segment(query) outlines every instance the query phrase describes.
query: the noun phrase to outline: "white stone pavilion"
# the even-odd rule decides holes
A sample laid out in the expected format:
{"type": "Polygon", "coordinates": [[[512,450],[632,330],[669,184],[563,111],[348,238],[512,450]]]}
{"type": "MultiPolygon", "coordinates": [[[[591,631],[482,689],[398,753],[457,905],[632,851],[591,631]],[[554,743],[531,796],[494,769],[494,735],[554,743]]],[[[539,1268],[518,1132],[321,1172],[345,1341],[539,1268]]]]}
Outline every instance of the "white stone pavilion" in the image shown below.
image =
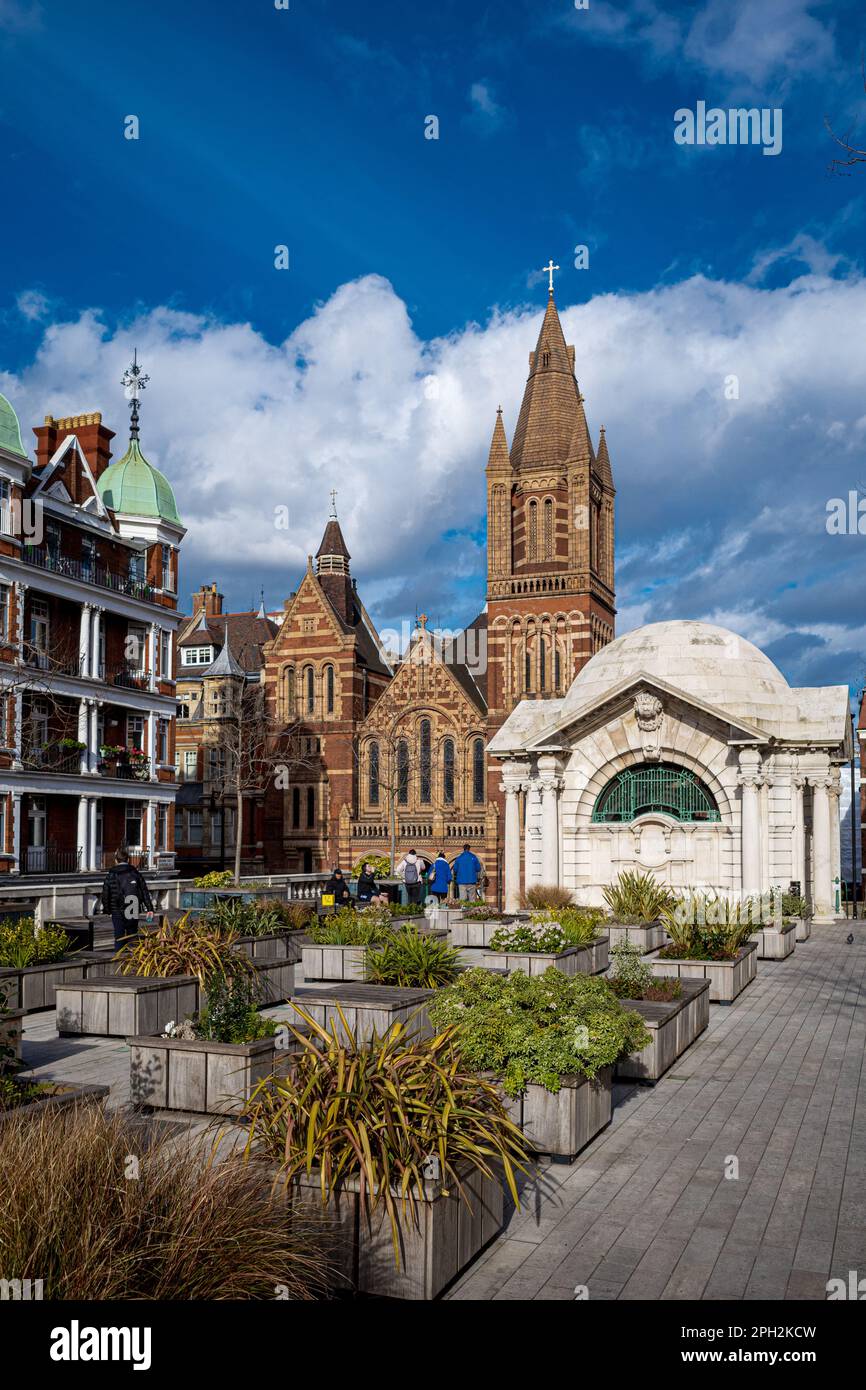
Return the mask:
{"type": "Polygon", "coordinates": [[[640,869],[676,888],[714,891],[729,897],[757,894],[795,882],[812,902],[816,921],[833,921],[839,910],[840,841],[839,822],[840,767],[852,756],[848,686],[793,688],[760,649],[733,632],[700,621],[671,621],[644,626],[604,646],[579,673],[563,699],[523,700],[492,739],[489,754],[501,760],[505,806],[505,893],[507,910],[516,909],[524,885],[564,884],[579,903],[602,904],[602,889],[624,869],[640,869]]]}

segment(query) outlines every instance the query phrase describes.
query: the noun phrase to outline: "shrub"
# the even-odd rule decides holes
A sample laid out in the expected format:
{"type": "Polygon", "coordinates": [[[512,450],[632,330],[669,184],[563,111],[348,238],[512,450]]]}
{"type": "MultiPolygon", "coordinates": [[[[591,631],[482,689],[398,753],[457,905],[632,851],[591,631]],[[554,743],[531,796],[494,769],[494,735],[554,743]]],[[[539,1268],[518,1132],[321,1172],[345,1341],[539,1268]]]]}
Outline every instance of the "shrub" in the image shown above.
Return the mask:
{"type": "Polygon", "coordinates": [[[195,888],[202,889],[214,889],[234,884],[234,874],[230,869],[221,871],[211,871],[193,879],[195,888]]]}
{"type": "Polygon", "coordinates": [[[465,920],[482,922],[486,921],[495,920],[501,915],[491,906],[481,903],[469,903],[463,907],[463,916],[465,920]]]}
{"type": "Polygon", "coordinates": [[[535,909],[556,908],[568,906],[572,901],[572,896],[569,890],[557,885],[533,885],[521,895],[521,904],[522,908],[535,909]]]}
{"type": "Polygon", "coordinates": [[[520,1095],[529,1083],[539,1084],[552,1092],[559,1092],[564,1075],[594,1077],[600,1068],[614,1063],[619,1056],[642,1049],[650,1040],[639,1014],[623,1009],[606,979],[581,974],[570,978],[551,966],[540,976],[528,976],[518,971],[504,977],[478,967],[464,972],[454,984],[436,994],[427,1005],[436,1027],[456,1027],[457,1041],[466,1064],[479,1071],[492,1071],[501,1077],[505,1092],[512,1096],[520,1095]]]}
{"type": "Polygon", "coordinates": [[[804,896],[787,893],[781,893],[781,909],[783,918],[806,918],[811,916],[810,905],[804,896]]]}
{"type": "Polygon", "coordinates": [[[360,1048],[342,1016],[328,1032],[298,1008],[313,1036],[294,1031],[302,1050],[290,1058],[287,1073],[261,1081],[247,1106],[248,1154],[259,1152],[280,1163],[285,1184],[302,1174],[317,1172],[323,1204],[350,1178],[361,1178],[362,1221],[383,1206],[390,1222],[396,1264],[400,1264],[400,1218],[418,1221],[418,1203],[431,1157],[437,1158],[442,1185],[469,1202],[463,1183],[467,1166],[506,1183],[515,1203],[519,1205],[514,1173],[527,1171],[527,1144],[519,1129],[509,1120],[495,1086],[468,1070],[455,1044],[452,1028],[430,1039],[409,1035],[400,1023],[360,1048]]]}
{"type": "Polygon", "coordinates": [[[337,945],[366,946],[381,943],[394,931],[389,918],[388,926],[383,926],[379,921],[367,919],[365,914],[357,914],[352,908],[343,908],[330,915],[321,917],[311,923],[309,933],[311,940],[317,945],[337,945]]]}
{"type": "Polygon", "coordinates": [[[389,856],[375,855],[367,855],[358,860],[352,869],[349,876],[354,879],[360,875],[363,865],[366,863],[375,878],[386,877],[391,877],[391,866],[389,856]]]}
{"type": "Polygon", "coordinates": [[[274,934],[280,927],[279,918],[272,908],[264,908],[261,903],[245,903],[239,899],[230,899],[225,901],[213,903],[207,910],[202,919],[203,923],[217,931],[232,933],[237,936],[261,936],[274,934]]]}
{"type": "Polygon", "coordinates": [[[311,902],[300,900],[286,900],[275,898],[267,898],[260,901],[256,906],[261,910],[268,908],[274,913],[279,922],[277,930],[286,931],[301,931],[306,930],[315,913],[315,907],[311,902]]]}
{"type": "Polygon", "coordinates": [[[440,938],[422,934],[410,926],[392,933],[388,941],[369,950],[366,957],[366,979],[372,983],[409,988],[437,988],[451,983],[459,974],[461,957],[459,951],[440,938]]]}
{"type": "Polygon", "coordinates": [[[693,894],[664,909],[661,915],[661,921],[673,943],[660,949],[660,957],[671,959],[681,958],[707,960],[733,959],[754,930],[748,903],[730,902],[710,894],[693,894]]]}
{"type": "Polygon", "coordinates": [[[227,979],[216,979],[209,984],[206,1004],[195,1021],[195,1036],[220,1043],[240,1044],[276,1035],[277,1023],[259,1014],[256,1005],[256,983],[248,974],[227,979]]]}
{"type": "Polygon", "coordinates": [[[156,930],[141,934],[122,948],[115,958],[120,961],[120,974],[167,978],[177,975],[196,976],[202,985],[220,979],[229,979],[243,974],[254,975],[253,965],[246,956],[232,949],[237,934],[213,926],[204,921],[191,921],[188,913],[173,923],[165,918],[156,930]]]}
{"type": "Polygon", "coordinates": [[[401,918],[421,916],[424,912],[423,906],[419,903],[413,903],[401,904],[392,902],[387,905],[387,909],[393,918],[401,918]]]}
{"type": "Polygon", "coordinates": [[[537,922],[527,923],[522,922],[511,925],[499,927],[492,935],[490,941],[490,949],[503,952],[550,953],[558,954],[565,950],[567,944],[565,934],[557,923],[543,919],[537,922]]]}
{"type": "Polygon", "coordinates": [[[0,1266],[5,1277],[43,1279],[45,1299],[102,1302],[108,1300],[273,1300],[277,1286],[284,1285],[291,1300],[308,1300],[324,1294],[329,1271],[313,1224],[287,1218],[285,1201],[270,1194],[271,1178],[239,1157],[227,1155],[216,1164],[172,1134],[90,1104],[48,1114],[8,1119],[0,1128],[0,1266]],[[130,1182],[130,1159],[135,1159],[136,1179],[130,1182]]]}
{"type": "Polygon", "coordinates": [[[383,904],[372,904],[356,908],[357,915],[366,923],[383,929],[389,929],[393,926],[394,916],[389,907],[383,904]]]}
{"type": "Polygon", "coordinates": [[[0,924],[0,967],[22,968],[59,961],[71,947],[72,941],[61,928],[47,925],[37,929],[33,917],[24,917],[13,922],[5,921],[0,924]]]}
{"type": "Polygon", "coordinates": [[[608,981],[618,998],[659,1002],[667,1002],[682,997],[682,987],[679,979],[664,977],[654,977],[650,966],[646,964],[639,947],[631,943],[624,943],[611,949],[615,971],[608,981]]]}
{"type": "Polygon", "coordinates": [[[620,873],[615,883],[603,888],[603,896],[617,923],[629,924],[653,921],[659,918],[665,908],[670,907],[674,901],[674,895],[651,874],[635,871],[625,871],[620,873]]]}
{"type": "Polygon", "coordinates": [[[550,908],[531,912],[531,920],[536,926],[548,923],[560,926],[564,938],[565,946],[584,946],[589,944],[597,937],[599,924],[605,920],[605,913],[600,909],[580,907],[574,905],[554,909],[550,908]]]}

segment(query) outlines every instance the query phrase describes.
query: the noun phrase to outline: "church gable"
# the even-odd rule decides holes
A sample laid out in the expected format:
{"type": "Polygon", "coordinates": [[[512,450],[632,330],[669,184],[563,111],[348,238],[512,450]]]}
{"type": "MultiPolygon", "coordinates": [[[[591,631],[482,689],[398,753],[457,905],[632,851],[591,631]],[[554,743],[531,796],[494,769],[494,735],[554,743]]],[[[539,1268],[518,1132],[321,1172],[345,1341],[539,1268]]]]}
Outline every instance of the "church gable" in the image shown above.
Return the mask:
{"type": "Polygon", "coordinates": [[[325,644],[343,649],[351,645],[351,636],[339,621],[313,573],[308,569],[275,637],[269,645],[267,654],[270,661],[311,654],[311,649],[319,649],[325,644]]]}
{"type": "Polygon", "coordinates": [[[416,637],[406,658],[397,668],[394,677],[364,722],[364,733],[385,732],[391,729],[402,711],[408,719],[414,714],[435,709],[456,728],[465,729],[483,725],[484,716],[480,707],[480,695],[477,704],[469,695],[436,647],[433,639],[425,633],[416,637]]]}

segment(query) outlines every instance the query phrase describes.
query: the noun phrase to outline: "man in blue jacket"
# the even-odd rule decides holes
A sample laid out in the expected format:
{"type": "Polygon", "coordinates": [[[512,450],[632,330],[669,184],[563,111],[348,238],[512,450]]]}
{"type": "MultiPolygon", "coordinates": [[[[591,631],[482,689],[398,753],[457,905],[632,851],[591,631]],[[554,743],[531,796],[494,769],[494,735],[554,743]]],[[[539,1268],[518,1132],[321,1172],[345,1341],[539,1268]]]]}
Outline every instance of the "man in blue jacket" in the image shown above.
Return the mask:
{"type": "Polygon", "coordinates": [[[474,900],[478,895],[478,886],[482,871],[482,866],[480,860],[471,850],[469,845],[465,843],[462,853],[456,857],[453,863],[454,879],[457,886],[459,900],[474,900]]]}

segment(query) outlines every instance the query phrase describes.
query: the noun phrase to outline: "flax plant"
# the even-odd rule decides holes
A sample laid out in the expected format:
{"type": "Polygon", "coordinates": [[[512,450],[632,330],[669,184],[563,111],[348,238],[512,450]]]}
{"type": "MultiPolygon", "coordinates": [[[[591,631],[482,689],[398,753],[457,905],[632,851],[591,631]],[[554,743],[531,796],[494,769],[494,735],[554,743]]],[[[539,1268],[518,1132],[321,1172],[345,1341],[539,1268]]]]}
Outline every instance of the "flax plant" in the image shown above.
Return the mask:
{"type": "Polygon", "coordinates": [[[142,933],[122,948],[115,958],[120,964],[120,974],[166,978],[179,975],[194,975],[203,987],[209,979],[229,980],[247,974],[255,974],[252,961],[232,948],[239,935],[232,931],[223,931],[202,921],[191,921],[188,913],[174,922],[164,919],[157,929],[142,933]]]}

